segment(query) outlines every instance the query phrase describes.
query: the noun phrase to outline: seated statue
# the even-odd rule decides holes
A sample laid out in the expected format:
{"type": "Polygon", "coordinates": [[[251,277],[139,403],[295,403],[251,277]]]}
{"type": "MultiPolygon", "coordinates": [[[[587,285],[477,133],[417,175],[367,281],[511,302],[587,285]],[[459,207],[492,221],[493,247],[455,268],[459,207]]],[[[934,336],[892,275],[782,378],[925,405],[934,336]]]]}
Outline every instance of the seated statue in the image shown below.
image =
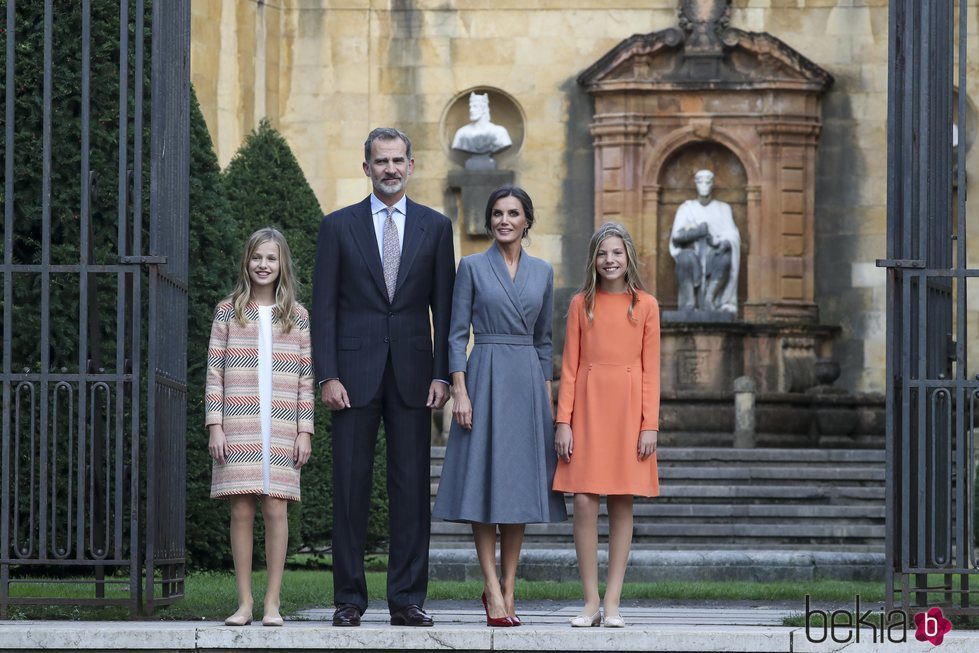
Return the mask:
{"type": "Polygon", "coordinates": [[[457,130],[453,138],[452,149],[478,155],[490,155],[508,148],[513,144],[506,128],[490,122],[489,95],[472,92],[469,99],[469,114],[470,122],[457,130]]]}
{"type": "Polygon", "coordinates": [[[714,175],[710,170],[699,170],[694,176],[698,198],[685,201],[677,210],[671,233],[669,247],[676,264],[676,275],[678,287],[678,311],[697,310],[737,313],[737,285],[740,260],[740,234],[734,221],[730,205],[712,198],[714,175]]]}

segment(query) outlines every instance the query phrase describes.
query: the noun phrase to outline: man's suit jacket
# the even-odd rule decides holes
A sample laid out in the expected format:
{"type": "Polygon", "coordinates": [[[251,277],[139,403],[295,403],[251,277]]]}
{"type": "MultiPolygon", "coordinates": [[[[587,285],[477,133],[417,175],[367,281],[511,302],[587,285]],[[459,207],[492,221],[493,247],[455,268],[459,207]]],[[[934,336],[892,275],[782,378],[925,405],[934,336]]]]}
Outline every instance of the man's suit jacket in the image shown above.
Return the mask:
{"type": "Polygon", "coordinates": [[[448,380],[447,343],[455,268],[451,223],[446,216],[408,199],[400,266],[394,298],[389,302],[368,198],[357,204],[340,209],[324,217],[319,230],[313,286],[312,341],[317,382],[337,377],[345,386],[352,407],[367,405],[378,392],[389,353],[398,389],[409,406],[424,407],[432,379],[448,380]]]}

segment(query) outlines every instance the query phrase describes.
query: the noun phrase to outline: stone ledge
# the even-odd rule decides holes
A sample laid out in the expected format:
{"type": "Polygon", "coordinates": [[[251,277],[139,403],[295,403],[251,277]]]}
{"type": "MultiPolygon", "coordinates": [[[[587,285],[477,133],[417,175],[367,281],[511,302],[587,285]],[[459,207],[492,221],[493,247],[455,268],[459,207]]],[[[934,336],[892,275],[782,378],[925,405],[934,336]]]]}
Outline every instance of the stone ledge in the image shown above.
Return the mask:
{"type": "MultiPolygon", "coordinates": [[[[761,582],[785,580],[802,582],[827,579],[844,580],[883,580],[884,553],[761,550],[687,551],[632,550],[626,576],[631,582],[692,581],[699,580],[761,582]]],[[[518,566],[521,579],[532,580],[579,581],[577,562],[573,549],[524,549],[518,566]]],[[[430,577],[439,580],[479,580],[482,576],[473,548],[431,549],[430,554],[430,577]]],[[[600,574],[607,568],[607,551],[599,550],[600,574]]]]}
{"type": "Polygon", "coordinates": [[[706,629],[692,626],[661,626],[654,629],[641,627],[618,630],[599,628],[574,630],[564,625],[495,629],[465,625],[412,629],[370,624],[358,628],[340,629],[317,623],[290,622],[283,628],[272,629],[259,626],[233,628],[220,625],[99,622],[51,625],[43,622],[7,623],[0,627],[0,652],[39,650],[52,651],[191,651],[212,652],[238,650],[291,651],[309,652],[355,650],[551,651],[756,651],[760,653],[789,651],[793,628],[723,626],[706,629]]]}
{"type": "MultiPolygon", "coordinates": [[[[935,650],[928,642],[917,642],[910,632],[906,643],[874,643],[866,630],[860,643],[809,642],[802,627],[662,625],[651,627],[572,629],[564,625],[526,626],[514,629],[493,629],[469,624],[410,629],[373,624],[351,629],[334,628],[319,622],[288,622],[284,628],[263,628],[258,625],[242,628],[196,622],[1,622],[0,627],[0,653],[42,650],[52,653],[136,651],[142,653],[170,651],[212,653],[240,650],[260,650],[270,653],[293,651],[312,653],[335,651],[438,650],[473,651],[610,651],[776,653],[794,651],[810,653],[831,653],[845,647],[848,653],[877,653],[899,649],[903,653],[921,653],[935,650]]],[[[979,648],[979,631],[953,631],[947,635],[941,649],[943,653],[971,653],[979,648]]]]}
{"type": "Polygon", "coordinates": [[[37,650],[72,651],[78,650],[91,651],[196,651],[199,623],[171,622],[61,622],[39,621],[8,621],[0,623],[0,648],[1,652],[37,650]]]}

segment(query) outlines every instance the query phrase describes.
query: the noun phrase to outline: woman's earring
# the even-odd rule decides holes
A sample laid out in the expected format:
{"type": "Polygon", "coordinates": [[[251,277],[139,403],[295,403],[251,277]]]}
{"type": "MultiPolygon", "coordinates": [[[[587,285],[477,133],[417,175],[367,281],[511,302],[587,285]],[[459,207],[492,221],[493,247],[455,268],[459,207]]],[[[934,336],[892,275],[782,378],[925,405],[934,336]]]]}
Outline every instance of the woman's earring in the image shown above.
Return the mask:
{"type": "Polygon", "coordinates": [[[522,234],[522,238],[527,238],[529,230],[529,227],[525,227],[522,234]]]}

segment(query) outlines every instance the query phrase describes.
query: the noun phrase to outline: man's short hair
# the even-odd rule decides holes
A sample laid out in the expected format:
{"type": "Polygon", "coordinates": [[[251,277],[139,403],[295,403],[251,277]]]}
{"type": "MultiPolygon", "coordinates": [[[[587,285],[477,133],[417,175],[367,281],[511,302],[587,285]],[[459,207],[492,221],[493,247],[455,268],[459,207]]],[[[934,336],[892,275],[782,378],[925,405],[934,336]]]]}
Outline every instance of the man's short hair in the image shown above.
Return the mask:
{"type": "Polygon", "coordinates": [[[409,160],[412,159],[412,145],[410,139],[402,132],[394,128],[383,127],[376,128],[370,132],[364,145],[364,158],[365,162],[370,162],[371,157],[372,145],[375,140],[390,140],[399,139],[406,145],[406,155],[409,160]]]}

